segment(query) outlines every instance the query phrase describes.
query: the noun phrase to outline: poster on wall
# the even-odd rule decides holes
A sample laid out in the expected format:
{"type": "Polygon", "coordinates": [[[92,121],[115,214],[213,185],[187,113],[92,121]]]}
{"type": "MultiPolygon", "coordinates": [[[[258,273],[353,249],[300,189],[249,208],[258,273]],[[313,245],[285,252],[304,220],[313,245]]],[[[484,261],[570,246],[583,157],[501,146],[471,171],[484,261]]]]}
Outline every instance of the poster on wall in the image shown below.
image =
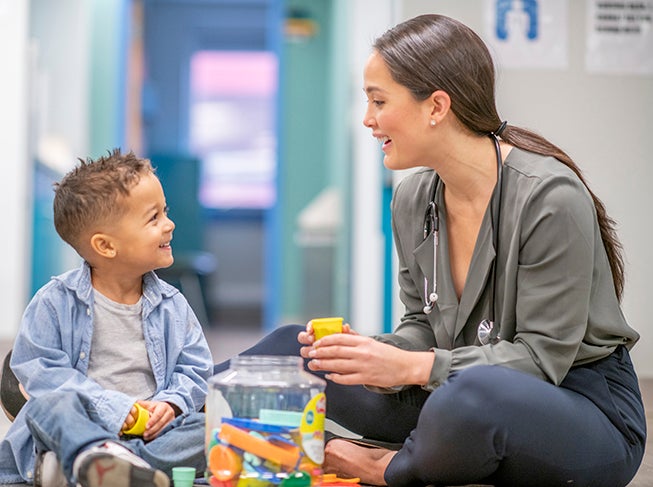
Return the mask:
{"type": "Polygon", "coordinates": [[[538,68],[559,69],[566,68],[568,64],[567,13],[567,0],[485,0],[485,41],[489,46],[499,66],[507,68],[523,68],[527,69],[538,68]]]}
{"type": "Polygon", "coordinates": [[[587,34],[585,62],[587,71],[593,73],[620,74],[653,74],[653,0],[587,0],[587,34]]]}

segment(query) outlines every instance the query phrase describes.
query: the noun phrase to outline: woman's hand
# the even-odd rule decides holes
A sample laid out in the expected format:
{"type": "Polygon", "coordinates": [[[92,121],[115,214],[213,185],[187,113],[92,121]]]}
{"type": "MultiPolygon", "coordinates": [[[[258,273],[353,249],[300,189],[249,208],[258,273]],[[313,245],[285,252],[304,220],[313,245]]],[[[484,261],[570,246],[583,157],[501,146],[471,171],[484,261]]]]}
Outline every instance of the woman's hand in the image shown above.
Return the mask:
{"type": "MultiPolygon", "coordinates": [[[[307,346],[300,348],[300,353],[303,358],[308,358],[308,354],[314,347],[312,346],[315,341],[315,336],[314,331],[312,325],[312,321],[309,321],[306,326],[306,330],[299,333],[297,338],[299,343],[307,346]]],[[[358,333],[351,329],[349,324],[345,323],[342,327],[342,333],[345,334],[358,335],[358,333]]]]}
{"type": "Polygon", "coordinates": [[[301,353],[303,357],[311,359],[308,366],[312,371],[328,371],[326,378],[336,383],[349,385],[360,384],[381,387],[391,387],[401,385],[425,385],[428,381],[434,358],[434,353],[429,351],[422,352],[406,351],[370,338],[351,333],[332,334],[316,341],[308,330],[299,334],[298,341],[309,346],[303,347],[301,353]]]}

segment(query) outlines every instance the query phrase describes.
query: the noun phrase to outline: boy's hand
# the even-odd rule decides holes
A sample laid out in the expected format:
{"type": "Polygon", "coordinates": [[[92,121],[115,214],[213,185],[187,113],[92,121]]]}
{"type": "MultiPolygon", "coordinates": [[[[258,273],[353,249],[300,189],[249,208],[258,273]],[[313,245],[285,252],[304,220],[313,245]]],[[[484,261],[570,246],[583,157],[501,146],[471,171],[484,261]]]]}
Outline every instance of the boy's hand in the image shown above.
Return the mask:
{"type": "MultiPolygon", "coordinates": [[[[149,401],[138,401],[138,405],[145,409],[149,412],[149,418],[145,426],[145,430],[142,435],[143,439],[147,441],[155,438],[167,424],[175,418],[176,412],[173,406],[167,402],[149,401]]],[[[135,425],[139,414],[138,408],[134,405],[125,420],[121,429],[121,433],[127,431],[135,425]]]]}
{"type": "Polygon", "coordinates": [[[135,404],[133,405],[121,428],[121,432],[127,431],[134,427],[137,421],[139,415],[139,411],[135,404]]]}
{"type": "Polygon", "coordinates": [[[149,411],[150,417],[143,435],[143,439],[147,441],[151,440],[157,437],[162,430],[174,419],[176,415],[175,410],[172,405],[166,402],[156,401],[137,401],[140,405],[149,411]]]}

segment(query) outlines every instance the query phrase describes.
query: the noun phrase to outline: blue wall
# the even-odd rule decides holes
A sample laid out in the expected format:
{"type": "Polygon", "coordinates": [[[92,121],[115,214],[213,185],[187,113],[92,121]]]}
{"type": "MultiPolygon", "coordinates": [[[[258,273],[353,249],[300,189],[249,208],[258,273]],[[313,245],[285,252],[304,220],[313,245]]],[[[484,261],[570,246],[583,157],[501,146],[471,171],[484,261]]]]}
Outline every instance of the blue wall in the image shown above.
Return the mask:
{"type": "Polygon", "coordinates": [[[332,1],[327,0],[288,0],[287,11],[300,11],[319,26],[316,35],[301,41],[285,41],[282,52],[282,77],[281,93],[283,108],[280,138],[282,148],[279,180],[279,203],[281,214],[281,270],[283,316],[300,317],[302,308],[301,251],[295,240],[296,222],[299,213],[321,190],[330,184],[328,146],[333,142],[329,136],[328,116],[330,103],[329,86],[330,33],[329,28],[332,1]]]}

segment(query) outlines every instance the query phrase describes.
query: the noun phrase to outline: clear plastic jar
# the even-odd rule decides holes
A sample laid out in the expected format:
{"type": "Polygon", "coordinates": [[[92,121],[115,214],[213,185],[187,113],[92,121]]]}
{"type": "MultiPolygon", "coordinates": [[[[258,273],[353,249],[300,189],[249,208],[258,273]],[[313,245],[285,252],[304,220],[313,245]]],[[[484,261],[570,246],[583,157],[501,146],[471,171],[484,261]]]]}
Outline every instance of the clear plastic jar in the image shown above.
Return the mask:
{"type": "Polygon", "coordinates": [[[275,485],[286,487],[304,487],[318,482],[324,457],[324,424],[326,408],[325,381],[305,371],[302,358],[295,356],[261,356],[251,355],[231,358],[229,369],[210,378],[206,411],[206,442],[207,468],[206,477],[210,485],[222,487],[265,487],[275,485]]]}

